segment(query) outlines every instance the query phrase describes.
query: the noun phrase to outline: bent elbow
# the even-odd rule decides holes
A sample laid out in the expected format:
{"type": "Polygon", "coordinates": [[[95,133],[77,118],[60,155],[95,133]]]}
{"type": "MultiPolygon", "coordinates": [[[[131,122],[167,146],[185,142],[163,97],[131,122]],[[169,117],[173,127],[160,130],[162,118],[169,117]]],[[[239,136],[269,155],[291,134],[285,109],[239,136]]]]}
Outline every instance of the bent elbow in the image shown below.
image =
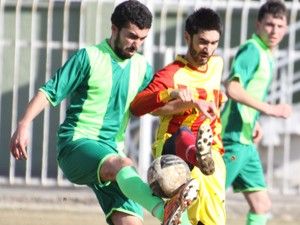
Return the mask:
{"type": "Polygon", "coordinates": [[[238,86],[231,82],[228,85],[227,83],[226,90],[226,95],[230,98],[234,100],[238,100],[239,98],[239,94],[241,94],[239,90],[238,86]]]}
{"type": "Polygon", "coordinates": [[[130,110],[131,114],[137,117],[139,117],[145,114],[142,110],[139,110],[135,107],[130,106],[130,110]]]}

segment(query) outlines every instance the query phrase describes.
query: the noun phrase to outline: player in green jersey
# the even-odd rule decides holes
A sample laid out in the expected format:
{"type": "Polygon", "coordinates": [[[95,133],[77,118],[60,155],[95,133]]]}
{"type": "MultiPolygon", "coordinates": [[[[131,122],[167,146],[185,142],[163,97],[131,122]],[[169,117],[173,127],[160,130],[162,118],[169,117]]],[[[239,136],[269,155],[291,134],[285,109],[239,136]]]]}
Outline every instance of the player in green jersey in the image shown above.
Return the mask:
{"type": "Polygon", "coordinates": [[[223,126],[222,137],[225,150],[224,159],[226,166],[226,187],[232,185],[234,191],[243,193],[249,205],[250,209],[247,218],[247,225],[262,225],[266,224],[267,219],[266,215],[271,207],[271,200],[266,190],[266,186],[262,167],[258,152],[255,145],[261,136],[258,122],[259,114],[263,113],[270,116],[286,118],[290,115],[292,110],[290,106],[286,104],[278,104],[274,105],[268,104],[265,100],[270,83],[271,83],[274,65],[272,53],[284,36],[287,26],[287,9],[281,1],[271,0],[263,4],[258,13],[258,17],[256,25],[256,33],[243,45],[240,48],[234,59],[230,75],[226,85],[226,89],[229,99],[224,108],[222,115],[222,122],[223,126]]]}
{"type": "Polygon", "coordinates": [[[129,119],[129,107],[130,103],[137,93],[148,85],[152,78],[152,69],[143,56],[136,52],[147,36],[152,23],[152,15],[148,8],[138,1],[131,0],[120,3],[115,9],[111,17],[111,37],[102,41],[100,44],[87,47],[77,51],[56,73],[49,81],[42,86],[30,102],[11,139],[11,153],[17,159],[27,159],[28,128],[33,119],[49,105],[55,106],[68,96],[70,101],[64,122],[60,126],[58,130],[58,145],[57,161],[65,176],[73,183],[89,186],[95,193],[109,224],[120,225],[141,225],[143,214],[140,204],[165,224],[171,224],[179,219],[182,212],[196,196],[197,187],[196,183],[191,182],[184,186],[172,201],[165,203],[161,198],[154,196],[150,188],[139,176],[133,166],[133,162],[123,154],[125,130],[129,119]]]}

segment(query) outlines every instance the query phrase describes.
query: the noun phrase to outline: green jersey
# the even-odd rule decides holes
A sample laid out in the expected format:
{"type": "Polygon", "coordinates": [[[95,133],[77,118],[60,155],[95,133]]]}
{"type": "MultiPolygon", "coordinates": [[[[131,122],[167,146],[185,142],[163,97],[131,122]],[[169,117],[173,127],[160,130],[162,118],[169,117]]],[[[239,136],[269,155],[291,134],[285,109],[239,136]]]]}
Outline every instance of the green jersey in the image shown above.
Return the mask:
{"type": "Polygon", "coordinates": [[[136,94],[147,86],[152,79],[153,75],[152,69],[143,56],[137,53],[129,59],[120,59],[114,52],[109,45],[107,39],[98,45],[90,46],[80,50],[70,58],[40,90],[45,93],[48,99],[54,107],[69,95],[70,101],[65,120],[60,126],[58,130],[58,150],[62,149],[69,141],[73,141],[82,138],[86,138],[103,142],[119,150],[123,149],[124,145],[124,136],[129,117],[129,106],[136,94]]]}
{"type": "MultiPolygon", "coordinates": [[[[241,46],[234,59],[229,77],[230,80],[238,80],[241,85],[246,91],[249,94],[253,97],[261,101],[265,100],[273,75],[274,61],[270,50],[257,35],[254,34],[245,44],[241,46]]],[[[252,108],[229,99],[226,103],[221,117],[223,126],[222,137],[224,143],[229,142],[238,142],[244,144],[253,144],[252,135],[255,124],[259,116],[259,112],[252,108]]]]}

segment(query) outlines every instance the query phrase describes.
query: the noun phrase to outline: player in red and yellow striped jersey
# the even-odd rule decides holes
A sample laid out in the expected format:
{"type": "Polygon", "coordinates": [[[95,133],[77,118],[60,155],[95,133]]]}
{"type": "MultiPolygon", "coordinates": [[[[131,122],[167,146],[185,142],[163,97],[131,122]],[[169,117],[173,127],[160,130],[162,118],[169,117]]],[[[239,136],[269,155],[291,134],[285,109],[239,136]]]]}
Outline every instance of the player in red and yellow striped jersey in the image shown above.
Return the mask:
{"type": "Polygon", "coordinates": [[[223,60],[214,53],[218,45],[222,29],[220,18],[213,10],[206,8],[200,8],[188,17],[186,21],[185,32],[185,38],[188,45],[188,52],[184,55],[178,55],[174,62],[157,72],[148,87],[137,95],[131,104],[130,110],[134,115],[139,116],[150,112],[154,115],[158,115],[160,119],[156,140],[153,146],[153,154],[155,158],[163,154],[175,154],[185,160],[189,165],[192,171],[192,177],[199,181],[200,189],[198,198],[194,204],[192,204],[188,211],[190,222],[194,225],[224,225],[226,220],[225,207],[225,169],[222,157],[224,151],[221,137],[220,106],[224,102],[225,98],[220,89],[221,78],[223,67],[223,60]],[[202,154],[201,143],[206,141],[205,133],[203,138],[201,127],[207,126],[212,133],[212,141],[208,144],[210,149],[202,154]],[[207,159],[211,159],[212,163],[206,164],[202,162],[207,159]]]}

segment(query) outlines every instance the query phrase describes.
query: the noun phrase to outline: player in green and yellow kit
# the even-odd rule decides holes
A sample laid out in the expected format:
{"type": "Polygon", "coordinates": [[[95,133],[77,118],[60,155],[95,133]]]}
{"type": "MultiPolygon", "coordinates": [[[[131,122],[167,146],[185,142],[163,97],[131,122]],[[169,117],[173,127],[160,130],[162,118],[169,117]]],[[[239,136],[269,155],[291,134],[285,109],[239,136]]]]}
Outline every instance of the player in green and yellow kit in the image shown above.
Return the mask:
{"type": "Polygon", "coordinates": [[[33,119],[50,103],[54,106],[58,105],[65,97],[70,97],[70,102],[65,119],[58,129],[58,149],[57,160],[65,176],[73,183],[87,185],[94,191],[105,214],[108,223],[116,225],[141,225],[143,215],[139,203],[151,213],[162,221],[164,225],[172,224],[174,220],[178,220],[182,211],[186,208],[188,203],[196,197],[192,195],[197,187],[191,183],[183,187],[181,194],[174,197],[176,201],[171,201],[166,204],[161,198],[154,196],[148,185],[141,180],[133,166],[133,162],[123,154],[125,130],[129,119],[129,105],[136,94],[148,85],[152,78],[152,69],[143,56],[136,52],[147,36],[152,22],[152,16],[147,7],[137,1],[131,0],[119,4],[115,9],[111,17],[112,24],[111,29],[112,33],[110,38],[102,41],[99,45],[90,46],[76,52],[39,91],[29,104],[24,115],[20,121],[17,129],[11,139],[11,152],[16,159],[27,159],[26,146],[28,142],[28,128],[33,119]],[[190,188],[194,189],[191,193],[190,188]]]}
{"type": "Polygon", "coordinates": [[[269,210],[271,206],[271,202],[266,190],[263,171],[260,159],[255,144],[261,136],[258,121],[260,112],[270,116],[287,118],[291,112],[291,107],[286,104],[271,105],[265,102],[266,95],[271,81],[274,68],[274,62],[272,53],[282,39],[285,33],[287,25],[287,11],[283,3],[275,0],[267,1],[260,9],[256,26],[256,33],[243,45],[240,48],[234,59],[230,75],[226,86],[226,90],[229,97],[222,114],[222,122],[223,126],[222,137],[225,150],[224,159],[226,166],[226,187],[232,185],[234,191],[243,193],[250,207],[247,217],[247,225],[265,225],[267,219],[266,214],[269,210]]]}

